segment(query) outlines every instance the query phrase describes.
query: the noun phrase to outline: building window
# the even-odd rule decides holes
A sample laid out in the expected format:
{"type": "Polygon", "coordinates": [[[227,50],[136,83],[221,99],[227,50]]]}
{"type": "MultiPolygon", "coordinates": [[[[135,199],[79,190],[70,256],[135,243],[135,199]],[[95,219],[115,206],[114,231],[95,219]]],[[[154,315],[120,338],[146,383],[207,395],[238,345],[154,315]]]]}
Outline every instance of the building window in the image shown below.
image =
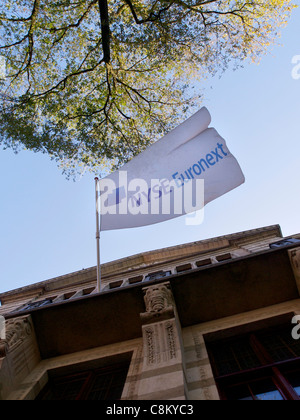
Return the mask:
{"type": "Polygon", "coordinates": [[[131,284],[134,284],[142,282],[142,281],[144,278],[144,276],[142,275],[137,275],[139,276],[132,277],[128,279],[128,282],[131,286],[131,284]]]}
{"type": "Polygon", "coordinates": [[[121,286],[123,282],[123,280],[118,280],[120,281],[116,281],[109,283],[109,289],[112,289],[110,290],[115,289],[121,287],[121,286]]]}
{"type": "Polygon", "coordinates": [[[71,299],[77,292],[75,291],[71,291],[73,292],[65,293],[64,296],[64,300],[66,300],[71,299]]]}
{"type": "Polygon", "coordinates": [[[223,255],[216,256],[217,261],[220,262],[226,261],[232,259],[232,255],[231,253],[227,253],[225,254],[221,254],[223,255]]]}
{"type": "Polygon", "coordinates": [[[48,383],[38,396],[36,400],[58,400],[62,401],[75,400],[120,400],[122,395],[123,390],[128,372],[129,367],[129,363],[125,363],[95,370],[91,370],[83,372],[75,373],[71,375],[49,378],[48,383]]]}
{"type": "Polygon", "coordinates": [[[270,244],[269,245],[270,249],[276,249],[285,246],[296,244],[300,244],[300,240],[295,238],[289,238],[291,239],[286,239],[270,244]]]}
{"type": "Polygon", "coordinates": [[[196,266],[200,268],[201,267],[205,266],[210,265],[212,264],[212,260],[209,258],[206,259],[198,261],[196,261],[196,266]]]}
{"type": "Polygon", "coordinates": [[[82,291],[82,295],[85,296],[89,295],[93,292],[95,291],[95,287],[91,287],[89,288],[83,289],[82,291]]]}
{"type": "Polygon", "coordinates": [[[30,310],[38,308],[51,304],[55,298],[49,298],[39,301],[32,302],[27,304],[19,309],[21,311],[30,310]]]}
{"type": "Polygon", "coordinates": [[[188,263],[186,264],[184,264],[176,267],[177,274],[178,273],[179,273],[187,271],[192,269],[192,264],[188,263]]]}
{"type": "Polygon", "coordinates": [[[221,399],[228,400],[300,400],[300,340],[294,340],[291,333],[292,329],[290,325],[255,332],[229,339],[207,343],[210,360],[221,399]]]}
{"type": "Polygon", "coordinates": [[[171,271],[157,271],[159,272],[150,273],[145,277],[145,281],[151,281],[160,279],[166,277],[170,276],[172,274],[171,271]]]}

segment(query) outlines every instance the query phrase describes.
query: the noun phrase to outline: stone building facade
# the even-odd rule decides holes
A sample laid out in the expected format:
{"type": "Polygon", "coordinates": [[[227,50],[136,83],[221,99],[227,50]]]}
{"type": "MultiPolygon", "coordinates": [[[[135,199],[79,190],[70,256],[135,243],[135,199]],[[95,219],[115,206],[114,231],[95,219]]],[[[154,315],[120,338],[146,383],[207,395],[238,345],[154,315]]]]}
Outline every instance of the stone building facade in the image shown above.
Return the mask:
{"type": "Polygon", "coordinates": [[[6,322],[0,338],[0,400],[64,399],[181,400],[258,399],[298,399],[300,394],[300,342],[292,334],[295,317],[300,314],[300,233],[290,238],[283,238],[279,225],[263,228],[140,254],[102,265],[103,290],[99,294],[96,288],[96,268],[91,268],[0,294],[0,318],[6,322]]]}

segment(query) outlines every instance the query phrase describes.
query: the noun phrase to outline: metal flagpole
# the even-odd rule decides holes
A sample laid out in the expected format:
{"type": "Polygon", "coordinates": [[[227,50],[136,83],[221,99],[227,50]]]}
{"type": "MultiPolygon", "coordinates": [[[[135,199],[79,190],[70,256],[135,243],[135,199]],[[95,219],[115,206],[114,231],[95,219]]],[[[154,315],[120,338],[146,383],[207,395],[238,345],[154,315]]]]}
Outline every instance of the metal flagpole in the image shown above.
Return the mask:
{"type": "Polygon", "coordinates": [[[99,179],[97,176],[95,179],[96,205],[96,232],[97,252],[97,291],[101,293],[101,274],[100,255],[100,213],[99,209],[100,205],[99,201],[99,179]]]}

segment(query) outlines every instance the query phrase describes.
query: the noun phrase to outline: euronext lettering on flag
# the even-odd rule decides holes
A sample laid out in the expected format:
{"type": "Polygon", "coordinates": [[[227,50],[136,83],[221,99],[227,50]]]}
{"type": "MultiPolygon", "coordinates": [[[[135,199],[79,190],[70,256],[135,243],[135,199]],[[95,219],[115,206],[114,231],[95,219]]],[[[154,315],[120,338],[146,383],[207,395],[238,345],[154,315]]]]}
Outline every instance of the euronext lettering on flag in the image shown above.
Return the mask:
{"type": "Polygon", "coordinates": [[[145,226],[165,221],[183,215],[189,214],[202,209],[208,203],[244,183],[245,179],[237,160],[230,152],[225,141],[214,128],[207,128],[212,120],[207,108],[203,108],[194,115],[117,171],[100,181],[101,217],[101,231],[145,226]]]}

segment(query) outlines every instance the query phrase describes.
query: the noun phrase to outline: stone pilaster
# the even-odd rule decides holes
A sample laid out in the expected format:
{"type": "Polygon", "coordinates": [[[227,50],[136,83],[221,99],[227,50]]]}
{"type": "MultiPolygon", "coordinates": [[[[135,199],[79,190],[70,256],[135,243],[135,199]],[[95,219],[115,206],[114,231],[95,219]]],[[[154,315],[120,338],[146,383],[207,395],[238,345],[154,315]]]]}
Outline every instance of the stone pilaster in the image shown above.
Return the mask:
{"type": "Polygon", "coordinates": [[[143,337],[143,367],[139,382],[138,393],[138,399],[154,399],[158,400],[177,399],[185,399],[185,380],[182,351],[181,328],[178,319],[174,299],[170,287],[169,282],[161,284],[147,287],[143,289],[146,311],[141,314],[143,337]]]}
{"type": "Polygon", "coordinates": [[[5,337],[0,340],[0,399],[6,399],[10,393],[16,389],[22,381],[40,361],[40,357],[38,347],[36,341],[34,330],[30,316],[24,316],[12,319],[6,321],[5,330],[5,337]]]}

